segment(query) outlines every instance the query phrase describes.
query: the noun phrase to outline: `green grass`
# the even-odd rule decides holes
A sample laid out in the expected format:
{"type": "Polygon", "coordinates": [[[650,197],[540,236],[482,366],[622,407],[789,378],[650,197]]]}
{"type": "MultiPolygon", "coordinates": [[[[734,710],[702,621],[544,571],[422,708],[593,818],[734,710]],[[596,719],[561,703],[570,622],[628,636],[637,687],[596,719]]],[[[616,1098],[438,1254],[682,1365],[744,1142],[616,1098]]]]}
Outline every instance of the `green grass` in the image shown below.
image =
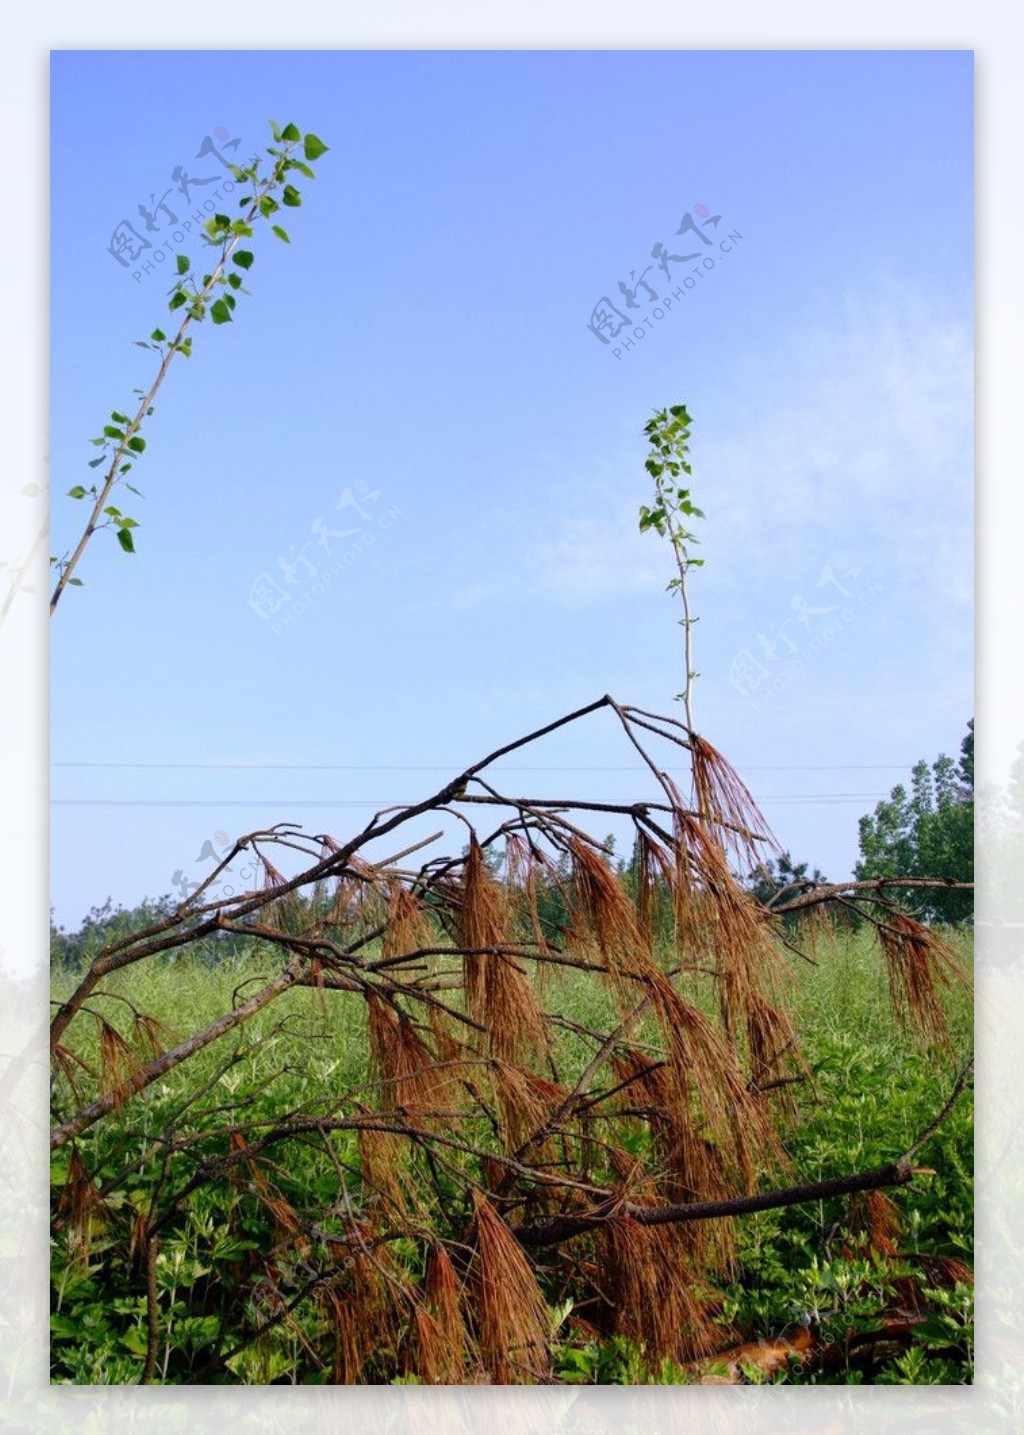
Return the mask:
{"type": "MultiPolygon", "coordinates": [[[[325,1094],[349,1092],[367,1082],[365,1004],[359,997],[301,989],[287,993],[243,1028],[206,1049],[82,1137],[79,1150],[104,1187],[109,1211],[94,1227],[89,1252],[71,1252],[59,1233],[54,1249],[54,1380],[73,1383],[136,1382],[145,1353],[144,1274],[126,1255],[133,1223],[149,1209],[161,1168],[150,1149],[168,1127],[195,1143],[170,1157],[160,1200],[227,1149],[216,1131],[226,1103],[241,1103],[230,1119],[257,1122],[303,1108],[322,1108],[325,1094]]],[[[869,1370],[851,1365],[816,1377],[793,1368],[780,1378],[796,1383],[962,1383],[972,1378],[970,1287],[936,1288],[926,1257],[972,1261],[972,1128],[969,1090],[918,1161],[935,1171],[892,1193],[902,1225],[898,1257],[882,1259],[833,1231],[843,1212],[840,1200],[765,1212],[737,1220],[737,1263],[721,1290],[723,1318],[739,1339],[778,1337],[809,1321],[832,1343],[871,1329],[879,1311],[894,1305],[905,1277],[915,1274],[935,1309],[911,1341],[869,1370]]],[[[799,1117],[784,1133],[797,1182],[883,1166],[905,1150],[941,1108],[972,1038],[970,994],[950,992],[947,1007],[957,1053],[947,1059],[921,1054],[892,1020],[883,961],[864,931],[821,943],[814,966],[794,958],[787,1000],[815,1079],[799,1089],[799,1117]]],[[[232,1285],[274,1238],[274,1224],[244,1181],[207,1182],[181,1204],[162,1243],[157,1279],[163,1325],[156,1379],[176,1383],[195,1375],[214,1351],[233,1348],[238,1330],[253,1319],[252,1301],[232,1285]]],[[[275,973],[272,958],[255,950],[249,958],[214,967],[195,957],[152,961],[110,976],[88,1004],[127,1034],[132,1018],[121,996],[183,1037],[227,1010],[275,973]]],[[[596,1341],[574,1327],[571,1310],[563,1311],[555,1370],[563,1381],[675,1383],[689,1378],[678,1366],[649,1370],[640,1350],[623,1339],[596,1341]]],[[[230,1360],[231,1380],[324,1382],[295,1331],[285,1327],[230,1360]]],[[[608,1030],[618,1021],[611,996],[584,975],[563,970],[546,975],[540,987],[545,1008],[593,1029],[608,1030]]],[[[313,1146],[292,1142],[271,1178],[294,1203],[328,1204],[337,1197],[337,1172],[313,1146]]],[[[591,1042],[564,1030],[557,1037],[563,1079],[574,1080],[594,1050],[591,1042]]],[[[77,1020],[75,1050],[92,1065],[98,1057],[98,1021],[77,1020]]],[[[345,1131],[334,1144],[339,1161],[358,1170],[357,1138],[345,1131]]],[[[315,1345],[321,1331],[311,1307],[298,1307],[297,1325],[315,1345]]],[[[53,1161],[56,1202],[68,1177],[70,1151],[64,1148],[53,1161]]],[[[971,937],[960,933],[951,939],[965,965],[970,966],[971,937]]],[[[414,1273],[421,1254],[408,1241],[396,1251],[414,1273]]],[[[689,994],[710,1010],[711,994],[706,981],[689,994]]],[[[58,973],[52,995],[65,997],[73,982],[58,973]]],[[[56,1093],[65,1115],[75,1105],[61,1082],[56,1093]]],[[[393,1379],[384,1357],[367,1379],[393,1379]]],[[[654,1025],[638,1030],[634,1039],[656,1041],[654,1025]]]]}

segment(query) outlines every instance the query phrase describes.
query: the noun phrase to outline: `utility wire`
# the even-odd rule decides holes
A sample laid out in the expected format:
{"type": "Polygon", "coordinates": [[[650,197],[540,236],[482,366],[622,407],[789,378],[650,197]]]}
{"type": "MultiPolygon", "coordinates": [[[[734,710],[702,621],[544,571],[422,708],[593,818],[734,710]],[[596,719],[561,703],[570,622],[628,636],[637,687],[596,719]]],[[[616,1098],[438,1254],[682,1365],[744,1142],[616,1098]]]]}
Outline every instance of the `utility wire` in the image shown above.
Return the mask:
{"type": "MultiPolygon", "coordinates": [[[[354,772],[453,772],[458,765],[400,765],[264,763],[138,763],[107,761],[57,761],[50,765],[55,768],[95,768],[137,770],[349,771],[354,772]]],[[[888,770],[909,772],[914,764],[908,764],[756,765],[734,764],[738,771],[879,771],[888,770]]],[[[509,772],[645,772],[645,768],[638,766],[568,766],[551,765],[547,766],[501,766],[492,770],[509,772]]],[[[674,767],[667,771],[688,771],[688,768],[674,767]]]]}
{"type": "MultiPolygon", "coordinates": [[[[270,796],[259,799],[225,798],[221,799],[103,798],[52,798],[50,806],[166,807],[265,808],[269,806],[293,808],[375,809],[414,805],[410,800],[381,799],[377,800],[289,799],[270,796]]],[[[776,794],[754,798],[760,804],[776,803],[818,805],[834,803],[879,801],[889,795],[884,793],[815,793],[809,794],[776,794]]],[[[624,798],[605,798],[610,803],[629,804],[636,801],[635,795],[624,798]]]]}

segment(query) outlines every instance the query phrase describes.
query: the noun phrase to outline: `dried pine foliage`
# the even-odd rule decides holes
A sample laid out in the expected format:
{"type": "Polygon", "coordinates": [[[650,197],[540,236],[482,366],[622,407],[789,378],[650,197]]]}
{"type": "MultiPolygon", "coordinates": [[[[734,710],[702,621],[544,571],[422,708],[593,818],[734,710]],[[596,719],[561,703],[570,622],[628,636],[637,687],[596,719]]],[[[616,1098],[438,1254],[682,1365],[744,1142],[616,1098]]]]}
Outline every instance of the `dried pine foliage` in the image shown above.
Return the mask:
{"type": "Polygon", "coordinates": [[[51,1047],[51,1060],[54,1064],[57,1072],[61,1074],[67,1082],[75,1099],[81,1102],[82,1092],[78,1082],[78,1067],[91,1077],[95,1077],[95,1071],[82,1057],[60,1042],[54,1042],[51,1047]]]}
{"type": "Polygon", "coordinates": [[[66,1181],[57,1208],[57,1223],[67,1231],[69,1253],[76,1264],[87,1268],[92,1239],[104,1229],[112,1214],[109,1208],[79,1152],[76,1148],[71,1154],[66,1181]]]}
{"type": "MultiPolygon", "coordinates": [[[[744,1032],[751,1032],[752,1006],[777,997],[783,982],[782,958],[772,938],[768,917],[740,887],[730,867],[724,847],[706,827],[689,814],[680,814],[676,823],[675,900],[677,941],[681,954],[695,956],[698,962],[710,962],[715,972],[723,1027],[729,1041],[735,1045],[744,1032]]],[[[748,1055],[752,1067],[755,1060],[753,1051],[748,1055]]]]}
{"type": "Polygon", "coordinates": [[[711,838],[734,851],[744,871],[757,866],[762,857],[762,847],[767,844],[778,850],[777,845],[751,793],[729,762],[705,738],[690,734],[690,748],[693,780],[698,818],[711,838]]]}
{"type": "Polygon", "coordinates": [[[751,1095],[732,1050],[708,1018],[699,1009],[684,999],[662,975],[652,985],[652,1001],[666,1051],[672,1103],[682,1128],[688,1114],[692,1124],[686,1152],[691,1165],[685,1176],[697,1191],[701,1190],[705,1143],[710,1141],[729,1178],[745,1190],[753,1189],[759,1166],[785,1164],[782,1149],[766,1108],[751,1095]]]}
{"type": "MultiPolygon", "coordinates": [[[[881,1190],[855,1193],[848,1199],[845,1224],[849,1232],[864,1232],[871,1250],[885,1257],[895,1257],[898,1252],[898,1239],[901,1229],[900,1213],[894,1202],[881,1190]]],[[[852,1257],[853,1251],[847,1246],[846,1253],[852,1257]]]]}
{"type": "Polygon", "coordinates": [[[363,1126],[358,1133],[360,1169],[364,1184],[367,1209],[372,1210],[379,1202],[385,1205],[384,1220],[407,1218],[419,1209],[416,1180],[410,1169],[411,1154],[408,1141],[398,1134],[363,1126]]]}
{"type": "Polygon", "coordinates": [[[765,1087],[776,1092],[776,1105],[790,1117],[798,1115],[792,1083],[771,1088],[770,1083],[785,1078],[785,1073],[790,1072],[801,1078],[812,1080],[814,1075],[801,1053],[793,1024],[787,1013],[753,991],[747,998],[746,1022],[750,1083],[754,1090],[765,1087]]]}
{"type": "MultiPolygon", "coordinates": [[[[503,1060],[496,1059],[491,1062],[492,1080],[499,1112],[502,1135],[507,1152],[519,1151],[534,1135],[544,1129],[553,1113],[570,1095],[564,1087],[503,1060]]],[[[534,1142],[534,1148],[522,1153],[532,1163],[548,1159],[552,1155],[550,1140],[542,1149],[534,1142]]]]}
{"type": "Polygon", "coordinates": [[[966,1263],[956,1257],[936,1256],[919,1254],[917,1258],[928,1283],[941,1287],[951,1288],[957,1283],[974,1286],[974,1272],[966,1263]]]}
{"type": "Polygon", "coordinates": [[[162,1055],[165,1050],[173,1045],[176,1039],[173,1032],[162,1022],[151,1015],[139,1013],[136,1017],[132,1035],[132,1042],[143,1056],[153,1060],[162,1055]]]}
{"type": "Polygon", "coordinates": [[[611,985],[621,1009],[625,1012],[633,1008],[643,991],[636,980],[649,981],[660,974],[654,962],[649,937],[645,936],[637,911],[620,881],[601,857],[583,842],[573,839],[569,845],[572,868],[572,879],[569,894],[571,915],[574,931],[592,943],[609,969],[611,985]]]}
{"type": "Polygon", "coordinates": [[[97,1017],[100,1029],[99,1050],[99,1068],[101,1089],[112,1097],[115,1107],[120,1106],[137,1088],[137,1080],[141,1071],[141,1063],[138,1055],[129,1042],[105,1019],[97,1017]]]}
{"type": "Polygon", "coordinates": [[[428,1259],[424,1283],[424,1303],[419,1306],[417,1312],[428,1316],[431,1323],[429,1349],[424,1362],[422,1351],[415,1368],[422,1382],[436,1384],[464,1384],[467,1361],[473,1353],[473,1345],[462,1312],[462,1287],[451,1260],[443,1245],[438,1244],[432,1250],[428,1259]]]}
{"type": "Polygon", "coordinates": [[[495,1384],[533,1383],[548,1370],[550,1333],[548,1312],[534,1273],[520,1245],[485,1196],[474,1191],[476,1249],[470,1267],[470,1287],[481,1358],[495,1384]]]}
{"type": "Polygon", "coordinates": [[[428,1113],[445,1107],[454,1082],[451,1068],[439,1065],[407,1015],[373,993],[367,992],[370,1076],[372,1081],[378,1085],[382,1109],[389,1112],[402,1111],[415,1122],[428,1113]]]}
{"type": "Polygon", "coordinates": [[[467,1009],[471,1017],[487,1031],[489,1052],[498,1059],[511,1063],[544,1053],[548,1041],[545,1021],[521,959],[511,954],[506,925],[506,901],[504,889],[486,870],[480,845],[473,839],[466,859],[461,902],[461,939],[465,949],[463,967],[467,1009]]]}
{"type": "Polygon", "coordinates": [[[363,1337],[360,1316],[352,1307],[350,1295],[339,1289],[332,1283],[321,1283],[315,1293],[315,1299],[333,1334],[333,1363],[332,1384],[359,1384],[368,1351],[363,1337]]]}
{"type": "Polygon", "coordinates": [[[350,929],[364,925],[375,926],[387,920],[387,895],[382,895],[375,880],[375,868],[354,853],[348,857],[344,867],[337,875],[335,892],[323,923],[324,927],[337,929],[342,936],[350,929]]]}
{"type": "Polygon", "coordinates": [[[614,1216],[600,1231],[599,1248],[604,1291],[615,1307],[615,1332],[637,1338],[651,1367],[665,1358],[681,1361],[711,1353],[720,1337],[709,1311],[709,1292],[703,1290],[679,1229],[670,1225],[644,1225],[624,1213],[614,1216]]]}
{"type": "Polygon", "coordinates": [[[411,954],[422,948],[434,945],[432,928],[428,917],[421,904],[409,890],[393,878],[388,885],[388,906],[386,924],[382,940],[381,955],[384,961],[411,954]]]}
{"type": "Polygon", "coordinates": [[[376,1240],[376,1230],[367,1221],[349,1220],[347,1233],[348,1244],[343,1273],[332,1282],[341,1308],[340,1313],[331,1313],[338,1335],[344,1380],[338,1383],[358,1383],[364,1378],[366,1365],[377,1352],[385,1348],[397,1349],[407,1322],[414,1317],[418,1302],[412,1285],[385,1242],[376,1240]]]}
{"type": "Polygon", "coordinates": [[[952,981],[965,982],[965,975],[949,948],[935,932],[903,912],[892,910],[885,914],[878,928],[879,939],[887,961],[890,996],[895,1016],[908,1035],[916,1035],[925,1047],[947,1052],[951,1050],[951,1040],[947,1022],[938,994],[938,988],[952,981]]]}
{"type": "MultiPolygon", "coordinates": [[[[642,1190],[635,1198],[652,1204],[724,1199],[735,1192],[720,1148],[702,1134],[688,1092],[679,1090],[674,1069],[668,1062],[653,1063],[650,1057],[632,1048],[620,1048],[614,1059],[614,1069],[619,1081],[630,1081],[621,1098],[627,1106],[646,1110],[657,1174],[646,1179],[646,1195],[642,1190]]],[[[705,1270],[724,1271],[730,1268],[735,1246],[732,1225],[723,1219],[689,1224],[680,1230],[684,1244],[705,1270]]],[[[613,1167],[621,1179],[626,1177],[630,1163],[613,1155],[613,1167]]],[[[632,1183],[635,1188],[639,1172],[632,1172],[632,1183]]]]}
{"type": "MultiPolygon", "coordinates": [[[[543,854],[535,850],[525,839],[511,833],[506,840],[505,888],[516,917],[516,927],[527,933],[541,954],[548,953],[551,949],[549,937],[544,928],[539,909],[539,888],[545,872],[543,854]]],[[[542,978],[549,969],[542,964],[537,975],[542,978]]]]}

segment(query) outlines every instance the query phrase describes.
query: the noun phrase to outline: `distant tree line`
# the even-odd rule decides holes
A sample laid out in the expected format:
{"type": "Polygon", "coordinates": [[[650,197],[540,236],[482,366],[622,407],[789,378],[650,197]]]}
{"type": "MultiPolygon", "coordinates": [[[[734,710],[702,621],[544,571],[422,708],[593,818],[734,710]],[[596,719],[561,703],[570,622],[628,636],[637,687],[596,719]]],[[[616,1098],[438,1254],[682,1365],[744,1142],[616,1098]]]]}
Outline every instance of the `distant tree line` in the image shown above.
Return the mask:
{"type": "MultiPolygon", "coordinates": [[[[874,814],[862,817],[859,824],[860,858],[854,872],[859,880],[896,875],[974,881],[974,719],[970,719],[957,762],[943,753],[930,765],[922,759],[913,767],[909,792],[902,784],[893,788],[889,798],[876,806],[874,814]]],[[[929,922],[962,923],[974,919],[974,891],[933,888],[896,890],[902,903],[929,922]]]]}

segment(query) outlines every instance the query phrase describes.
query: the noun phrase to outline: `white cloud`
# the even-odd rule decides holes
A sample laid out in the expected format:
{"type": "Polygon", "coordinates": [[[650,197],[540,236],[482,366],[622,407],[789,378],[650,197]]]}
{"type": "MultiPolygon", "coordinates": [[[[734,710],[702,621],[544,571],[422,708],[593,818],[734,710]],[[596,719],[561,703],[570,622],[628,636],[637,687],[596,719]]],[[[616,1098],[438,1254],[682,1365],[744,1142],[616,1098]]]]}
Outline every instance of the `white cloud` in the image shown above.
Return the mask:
{"type": "Polygon", "coordinates": [[[759,404],[753,422],[738,417],[732,436],[708,435],[702,461],[714,487],[724,486],[731,499],[710,537],[717,548],[744,553],[768,566],[783,566],[807,549],[808,540],[862,546],[856,557],[940,587],[958,605],[971,602],[971,528],[972,338],[969,324],[951,312],[945,299],[889,284],[846,298],[828,317],[736,374],[736,388],[749,414],[759,404]]]}
{"type": "MultiPolygon", "coordinates": [[[[701,582],[738,593],[776,577],[782,585],[841,554],[915,595],[914,603],[963,610],[972,602],[971,476],[972,330],[942,296],[883,282],[848,296],[812,325],[804,325],[736,365],[713,421],[706,416],[695,433],[695,493],[710,520],[703,534],[709,563],[701,582]]],[[[537,536],[537,513],[520,514],[523,541],[508,565],[471,579],[452,595],[458,609],[535,600],[579,606],[665,587],[667,572],[664,545],[636,532],[641,457],[635,449],[559,485],[558,516],[537,536]]]]}

